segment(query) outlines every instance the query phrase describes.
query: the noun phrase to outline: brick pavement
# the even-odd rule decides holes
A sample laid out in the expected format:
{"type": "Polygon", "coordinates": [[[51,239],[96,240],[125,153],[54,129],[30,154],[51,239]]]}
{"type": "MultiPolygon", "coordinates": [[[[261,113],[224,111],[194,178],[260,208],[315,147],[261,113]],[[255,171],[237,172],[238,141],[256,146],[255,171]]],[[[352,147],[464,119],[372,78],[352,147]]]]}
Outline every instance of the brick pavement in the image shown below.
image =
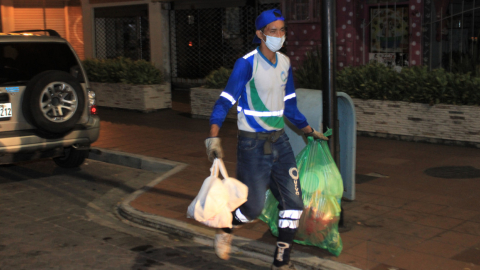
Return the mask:
{"type": "MultiPolygon", "coordinates": [[[[480,189],[480,178],[462,179],[448,179],[431,177],[424,173],[425,169],[441,166],[472,166],[479,169],[480,153],[479,149],[388,140],[377,138],[357,137],[357,166],[356,171],[359,175],[356,187],[358,197],[352,202],[343,202],[346,222],[351,226],[351,230],[341,234],[344,245],[343,253],[337,259],[319,248],[297,245],[295,249],[364,269],[402,269],[406,270],[425,269],[480,269],[480,201],[478,197],[480,189]]],[[[189,164],[186,169],[166,179],[131,203],[138,210],[195,225],[203,226],[185,216],[187,207],[198,191],[211,166],[207,159],[203,142],[209,131],[208,120],[190,118],[184,113],[168,110],[147,114],[129,111],[100,108],[102,123],[100,138],[93,146],[178,161],[189,164]]],[[[236,122],[226,122],[221,131],[222,142],[226,155],[224,159],[228,170],[233,176],[235,168],[236,122]]],[[[237,235],[273,244],[275,240],[271,235],[265,223],[255,222],[238,230],[237,235]]]]}
{"type": "Polygon", "coordinates": [[[0,166],[0,270],[46,270],[63,269],[70,270],[83,269],[106,270],[186,270],[194,269],[237,270],[264,270],[270,266],[268,262],[253,259],[244,255],[236,255],[228,262],[220,260],[209,247],[177,235],[135,227],[120,221],[112,211],[119,201],[130,193],[142,187],[160,176],[163,172],[153,172],[125,167],[92,160],[88,160],[78,169],[73,170],[60,168],[50,159],[0,166]]]}

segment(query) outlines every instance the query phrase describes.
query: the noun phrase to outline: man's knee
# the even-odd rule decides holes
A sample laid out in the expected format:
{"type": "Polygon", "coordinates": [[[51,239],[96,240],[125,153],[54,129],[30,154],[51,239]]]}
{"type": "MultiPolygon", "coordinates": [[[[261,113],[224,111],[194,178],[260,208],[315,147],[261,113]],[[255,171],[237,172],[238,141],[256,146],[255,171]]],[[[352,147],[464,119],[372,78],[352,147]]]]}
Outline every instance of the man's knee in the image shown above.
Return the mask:
{"type": "Polygon", "coordinates": [[[304,208],[303,200],[301,196],[300,194],[300,196],[296,196],[292,199],[290,204],[288,205],[288,209],[299,210],[305,209],[304,208]]]}

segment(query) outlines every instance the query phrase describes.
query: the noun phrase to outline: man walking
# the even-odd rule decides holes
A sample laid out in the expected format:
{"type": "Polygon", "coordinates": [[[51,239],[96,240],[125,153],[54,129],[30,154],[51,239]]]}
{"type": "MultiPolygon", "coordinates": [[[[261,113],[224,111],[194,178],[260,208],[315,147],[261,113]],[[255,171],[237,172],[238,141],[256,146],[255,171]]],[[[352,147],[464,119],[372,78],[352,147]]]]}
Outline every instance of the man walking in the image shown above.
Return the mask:
{"type": "MultiPolygon", "coordinates": [[[[264,206],[266,192],[268,188],[279,202],[279,233],[272,269],[297,269],[290,261],[290,251],[303,209],[302,197],[295,158],[287,136],[284,131],[284,116],[307,136],[327,140],[323,134],[312,129],[297,108],[294,80],[289,58],[278,51],[282,47],[285,40],[285,25],[281,10],[273,9],[262,12],[257,18],[255,23],[257,31],[253,43],[260,43],[259,47],[236,61],[234,68],[226,87],[215,104],[210,120],[210,137],[205,141],[208,155],[211,161],[214,157],[223,158],[223,152],[218,132],[230,108],[238,101],[238,117],[237,178],[249,187],[248,201],[233,212],[233,229],[243,224],[255,220],[261,213],[264,206]]],[[[214,243],[216,254],[223,259],[229,259],[230,248],[232,237],[232,229],[226,228],[217,230],[214,243]]]]}

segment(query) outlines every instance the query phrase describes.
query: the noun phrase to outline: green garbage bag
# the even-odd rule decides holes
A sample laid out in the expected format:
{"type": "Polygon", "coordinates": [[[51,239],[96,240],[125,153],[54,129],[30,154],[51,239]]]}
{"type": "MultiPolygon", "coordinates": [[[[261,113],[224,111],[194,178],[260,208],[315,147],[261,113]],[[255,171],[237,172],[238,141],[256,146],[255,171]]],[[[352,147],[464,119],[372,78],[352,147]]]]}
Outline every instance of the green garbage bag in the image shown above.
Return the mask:
{"type": "MultiPolygon", "coordinates": [[[[299,179],[302,191],[302,197],[304,204],[304,210],[301,218],[299,227],[294,241],[299,244],[316,246],[325,249],[336,256],[340,256],[343,246],[338,230],[338,224],[341,210],[340,204],[343,193],[343,182],[339,171],[331,155],[328,145],[326,141],[315,140],[311,137],[308,137],[308,144],[298,155],[296,159],[299,175],[299,179]]],[[[274,236],[278,236],[278,202],[268,189],[265,205],[261,215],[260,219],[268,224],[274,236]]],[[[330,136],[332,132],[329,129],[324,136],[330,136]]]]}

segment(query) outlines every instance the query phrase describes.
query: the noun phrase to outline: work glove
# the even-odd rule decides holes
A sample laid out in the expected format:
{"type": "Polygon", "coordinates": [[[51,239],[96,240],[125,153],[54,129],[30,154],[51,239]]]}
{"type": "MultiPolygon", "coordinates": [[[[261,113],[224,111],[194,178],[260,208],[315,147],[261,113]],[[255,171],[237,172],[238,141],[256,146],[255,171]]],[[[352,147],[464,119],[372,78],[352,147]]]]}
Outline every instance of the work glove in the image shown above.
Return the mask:
{"type": "Polygon", "coordinates": [[[221,139],[217,137],[210,137],[212,138],[208,138],[205,140],[205,144],[207,149],[207,155],[210,161],[212,161],[216,158],[223,158],[223,150],[221,146],[221,139]]]}
{"type": "Polygon", "coordinates": [[[305,136],[308,137],[310,136],[314,138],[314,139],[318,139],[328,141],[328,138],[322,134],[323,133],[317,131],[312,128],[312,132],[308,133],[304,133],[305,136]]]}

